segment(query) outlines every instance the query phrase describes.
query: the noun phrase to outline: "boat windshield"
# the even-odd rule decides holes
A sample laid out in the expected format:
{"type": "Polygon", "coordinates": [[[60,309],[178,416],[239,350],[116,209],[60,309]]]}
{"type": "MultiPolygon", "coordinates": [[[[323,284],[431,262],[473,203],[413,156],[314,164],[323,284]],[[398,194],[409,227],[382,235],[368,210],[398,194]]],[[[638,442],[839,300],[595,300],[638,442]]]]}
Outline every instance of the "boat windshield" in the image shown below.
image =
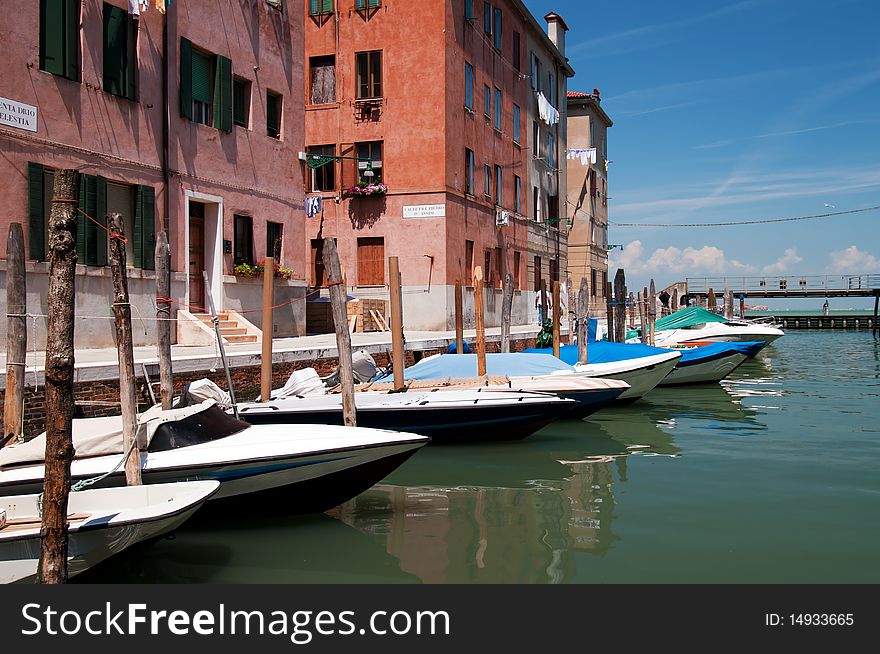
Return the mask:
{"type": "Polygon", "coordinates": [[[153,452],[164,451],[216,440],[239,432],[251,426],[246,423],[225,412],[216,405],[212,405],[206,409],[180,419],[162,423],[156,429],[150,441],[148,451],[153,452]]]}

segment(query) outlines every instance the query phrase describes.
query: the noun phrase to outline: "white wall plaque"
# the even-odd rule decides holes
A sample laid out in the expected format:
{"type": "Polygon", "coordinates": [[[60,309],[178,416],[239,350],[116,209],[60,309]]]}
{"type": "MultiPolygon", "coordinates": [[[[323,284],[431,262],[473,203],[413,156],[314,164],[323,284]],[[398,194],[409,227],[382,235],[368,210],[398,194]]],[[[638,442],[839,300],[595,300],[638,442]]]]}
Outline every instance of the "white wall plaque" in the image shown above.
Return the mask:
{"type": "Polygon", "coordinates": [[[34,132],[37,132],[37,116],[38,112],[37,107],[11,100],[0,96],[0,125],[5,125],[34,132]]]}
{"type": "Polygon", "coordinates": [[[410,218],[446,217],[445,204],[433,204],[431,205],[411,205],[403,207],[403,218],[410,218]]]}

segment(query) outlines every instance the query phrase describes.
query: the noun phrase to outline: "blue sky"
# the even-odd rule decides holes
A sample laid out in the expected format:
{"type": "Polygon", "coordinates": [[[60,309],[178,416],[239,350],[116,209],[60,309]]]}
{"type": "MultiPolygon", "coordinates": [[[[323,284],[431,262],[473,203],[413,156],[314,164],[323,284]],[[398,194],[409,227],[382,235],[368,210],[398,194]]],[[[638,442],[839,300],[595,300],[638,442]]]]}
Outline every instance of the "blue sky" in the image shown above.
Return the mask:
{"type": "MultiPolygon", "coordinates": [[[[587,3],[582,0],[525,0],[538,19],[553,9],[568,23],[567,54],[576,73],[568,89],[589,92],[599,87],[603,106],[615,123],[609,134],[609,217],[612,222],[705,222],[802,216],[880,205],[880,4],[874,0],[762,0],[587,3]]],[[[880,210],[832,218],[772,225],[713,228],[609,227],[609,241],[625,248],[612,250],[611,269],[624,265],[630,286],[641,286],[652,276],[660,286],[687,276],[718,275],[880,273],[880,210]]],[[[851,300],[832,300],[832,307],[859,304],[851,300]]]]}

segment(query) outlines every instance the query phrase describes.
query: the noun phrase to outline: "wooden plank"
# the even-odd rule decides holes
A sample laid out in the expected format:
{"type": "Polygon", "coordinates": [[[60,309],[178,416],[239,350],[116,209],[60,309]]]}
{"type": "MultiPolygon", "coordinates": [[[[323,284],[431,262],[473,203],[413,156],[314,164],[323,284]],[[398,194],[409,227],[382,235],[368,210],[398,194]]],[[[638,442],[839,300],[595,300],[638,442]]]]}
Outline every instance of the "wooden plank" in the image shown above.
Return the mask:
{"type": "Polygon", "coordinates": [[[552,321],[553,329],[553,353],[555,357],[560,358],[560,322],[561,318],[560,299],[560,285],[557,279],[553,283],[552,321]]]}
{"type": "Polygon", "coordinates": [[[324,266],[328,276],[328,282],[334,326],[336,336],[342,396],[343,419],[346,426],[356,426],[356,407],[354,397],[354,384],[352,362],[351,337],[347,329],[345,302],[345,294],[342,284],[342,274],[335,242],[329,238],[325,238],[323,245],[323,256],[324,266]]]}
{"type": "Polygon", "coordinates": [[[401,389],[404,385],[404,345],[401,283],[398,256],[389,257],[389,286],[391,306],[392,364],[395,389],[401,389]]]}
{"type": "MultiPolygon", "coordinates": [[[[264,262],[262,306],[261,347],[261,402],[268,402],[271,396],[272,372],[273,317],[274,273],[274,257],[267,257],[264,262]]],[[[345,288],[343,283],[343,294],[345,288]]]]}
{"type": "Polygon", "coordinates": [[[514,292],[514,280],[512,274],[508,273],[504,276],[502,305],[501,326],[501,352],[506,353],[510,353],[510,338],[511,318],[512,304],[514,292]]]}
{"type": "Polygon", "coordinates": [[[588,327],[589,305],[589,292],[588,283],[585,277],[582,277],[577,300],[577,309],[578,331],[577,339],[578,349],[578,363],[587,363],[588,359],[588,327]]]}
{"type": "Polygon", "coordinates": [[[173,380],[171,350],[172,309],[170,300],[171,292],[170,248],[166,232],[163,230],[158,233],[156,241],[155,258],[156,282],[157,298],[170,298],[166,301],[157,299],[156,307],[158,339],[158,349],[160,384],[160,401],[164,410],[170,409],[173,401],[173,380]]]}
{"type": "Polygon", "coordinates": [[[626,322],[626,293],[625,274],[623,268],[618,268],[614,280],[614,341],[620,343],[625,342],[626,322]]]}
{"type": "Polygon", "coordinates": [[[459,355],[464,353],[463,345],[464,343],[463,334],[463,308],[462,285],[460,280],[456,280],[455,287],[455,295],[454,299],[455,313],[456,350],[459,355]]]}
{"type": "Polygon", "coordinates": [[[485,336],[484,313],[483,286],[483,274],[481,266],[476,266],[473,273],[474,295],[475,320],[476,326],[476,348],[478,367],[478,375],[482,376],[486,374],[486,349],[485,336]]]}
{"type": "Polygon", "coordinates": [[[21,224],[11,223],[9,229],[7,249],[6,288],[7,323],[7,363],[6,390],[4,400],[4,432],[0,441],[0,447],[23,438],[23,412],[27,339],[26,312],[26,286],[24,240],[21,224]]]}

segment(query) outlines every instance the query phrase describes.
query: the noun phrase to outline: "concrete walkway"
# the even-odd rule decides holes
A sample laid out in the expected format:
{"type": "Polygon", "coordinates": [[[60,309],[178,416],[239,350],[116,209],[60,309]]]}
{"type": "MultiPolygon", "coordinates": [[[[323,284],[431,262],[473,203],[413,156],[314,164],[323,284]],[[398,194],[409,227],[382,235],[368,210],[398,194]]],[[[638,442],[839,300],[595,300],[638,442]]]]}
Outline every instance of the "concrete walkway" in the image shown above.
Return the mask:
{"type": "MultiPolygon", "coordinates": [[[[273,339],[273,363],[279,363],[337,357],[335,333],[273,339]]],[[[75,382],[110,380],[118,378],[117,352],[115,348],[81,349],[75,352],[75,382]]],[[[177,373],[193,372],[221,368],[222,364],[217,346],[183,346],[173,345],[172,350],[173,369],[177,373]]],[[[455,331],[418,331],[406,330],[404,347],[408,350],[446,349],[455,339],[455,331]]],[[[232,368],[259,365],[261,358],[261,343],[225,345],[227,361],[232,368]]],[[[371,353],[391,353],[391,332],[352,333],[353,349],[363,349],[371,353]]],[[[143,374],[142,364],[146,367],[147,373],[154,381],[158,381],[158,356],[155,346],[134,347],[135,362],[138,376],[143,374]]],[[[28,351],[25,384],[31,387],[35,382],[41,386],[44,381],[45,351],[28,351]]],[[[534,338],[539,332],[539,325],[511,326],[511,338],[534,338]]],[[[0,387],[5,389],[6,367],[6,352],[0,353],[0,387]]],[[[486,328],[487,341],[500,341],[500,328],[486,328]]],[[[464,330],[465,340],[473,347],[475,329],[464,330]]]]}

